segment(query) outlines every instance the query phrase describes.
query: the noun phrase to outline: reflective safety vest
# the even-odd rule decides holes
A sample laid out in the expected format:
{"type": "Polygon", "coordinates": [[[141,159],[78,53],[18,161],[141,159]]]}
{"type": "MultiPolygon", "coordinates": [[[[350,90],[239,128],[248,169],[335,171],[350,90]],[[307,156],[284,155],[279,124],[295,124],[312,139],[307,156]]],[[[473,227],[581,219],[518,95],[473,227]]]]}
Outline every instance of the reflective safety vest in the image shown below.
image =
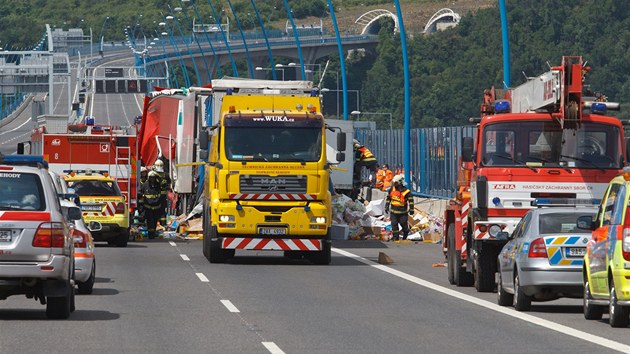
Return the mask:
{"type": "Polygon", "coordinates": [[[393,172],[389,169],[385,170],[385,176],[383,184],[383,189],[381,190],[388,190],[392,185],[393,176],[394,176],[393,172]]]}
{"type": "Polygon", "coordinates": [[[384,180],[386,176],[386,174],[385,169],[382,168],[378,170],[376,174],[376,180],[375,187],[379,189],[382,189],[384,185],[384,180]]]}
{"type": "Polygon", "coordinates": [[[356,159],[358,161],[362,161],[367,162],[376,161],[376,160],[374,156],[369,149],[368,150],[365,146],[361,146],[358,150],[359,153],[356,159]]]}
{"type": "Polygon", "coordinates": [[[412,210],[414,206],[413,198],[409,189],[405,188],[404,190],[400,191],[392,187],[388,195],[388,200],[390,204],[390,209],[392,213],[399,214],[403,214],[408,212],[407,206],[409,206],[409,210],[412,210]]]}

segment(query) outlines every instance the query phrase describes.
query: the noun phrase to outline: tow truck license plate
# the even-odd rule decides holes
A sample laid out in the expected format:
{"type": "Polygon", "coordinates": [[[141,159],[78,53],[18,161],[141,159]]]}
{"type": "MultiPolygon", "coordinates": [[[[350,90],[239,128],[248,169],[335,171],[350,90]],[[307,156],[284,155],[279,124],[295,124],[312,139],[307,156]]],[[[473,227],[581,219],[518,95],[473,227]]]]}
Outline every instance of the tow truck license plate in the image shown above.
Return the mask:
{"type": "Polygon", "coordinates": [[[581,257],[585,255],[586,253],[586,248],[584,247],[568,247],[570,248],[566,248],[566,256],[571,257],[581,257]]]}
{"type": "Polygon", "coordinates": [[[259,234],[264,235],[286,235],[287,233],[287,229],[285,228],[271,227],[259,227],[259,234]]]}
{"type": "Polygon", "coordinates": [[[101,205],[82,205],[81,208],[84,211],[101,211],[102,208],[101,205]]]}
{"type": "Polygon", "coordinates": [[[12,234],[11,230],[0,230],[0,242],[11,242],[12,240],[12,234]]]}

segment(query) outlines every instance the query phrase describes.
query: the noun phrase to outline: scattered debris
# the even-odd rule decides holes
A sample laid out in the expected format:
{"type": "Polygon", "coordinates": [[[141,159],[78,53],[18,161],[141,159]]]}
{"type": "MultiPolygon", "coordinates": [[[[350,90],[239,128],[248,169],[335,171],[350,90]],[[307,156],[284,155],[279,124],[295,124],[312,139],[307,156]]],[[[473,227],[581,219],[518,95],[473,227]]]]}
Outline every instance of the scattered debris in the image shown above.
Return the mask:
{"type": "Polygon", "coordinates": [[[394,263],[393,260],[393,259],[383,252],[379,252],[378,258],[378,262],[379,264],[388,265],[394,263]]]}

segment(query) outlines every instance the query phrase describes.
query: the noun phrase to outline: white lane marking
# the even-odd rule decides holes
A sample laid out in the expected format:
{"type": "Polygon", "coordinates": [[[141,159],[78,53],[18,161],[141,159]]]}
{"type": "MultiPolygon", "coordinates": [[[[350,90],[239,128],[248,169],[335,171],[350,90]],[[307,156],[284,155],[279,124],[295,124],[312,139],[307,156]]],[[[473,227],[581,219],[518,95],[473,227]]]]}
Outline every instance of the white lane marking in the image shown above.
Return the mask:
{"type": "Polygon", "coordinates": [[[233,303],[229,300],[220,300],[223,305],[231,312],[234,313],[238,313],[240,312],[233,303]]]}
{"type": "Polygon", "coordinates": [[[143,114],[144,96],[145,95],[142,95],[134,94],[134,99],[139,109],[141,115],[142,114],[143,114]],[[140,100],[138,99],[139,97],[140,99],[140,100]]]}
{"type": "Polygon", "coordinates": [[[174,247],[176,246],[176,243],[172,241],[169,241],[169,244],[174,247]]]}
{"type": "MultiPolygon", "coordinates": [[[[61,88],[58,93],[58,95],[56,99],[56,101],[53,108],[53,112],[57,112],[57,108],[61,100],[63,94],[65,90],[66,83],[62,83],[61,88]]],[[[68,91],[68,95],[70,94],[68,91]]]]}
{"type": "Polygon", "coordinates": [[[269,352],[273,354],[284,354],[285,352],[280,349],[274,342],[262,342],[262,343],[269,352]]]}
{"type": "Polygon", "coordinates": [[[127,122],[127,125],[130,126],[131,126],[129,119],[127,115],[125,107],[125,103],[123,99],[123,95],[121,94],[120,93],[119,97],[121,101],[121,107],[123,111],[123,115],[127,122]]]}
{"type": "Polygon", "coordinates": [[[189,257],[188,256],[184,254],[180,254],[180,257],[185,261],[190,261],[189,257]]]}
{"type": "Polygon", "coordinates": [[[605,347],[625,353],[630,353],[630,346],[566,326],[514,310],[509,308],[503,307],[488,301],[480,299],[430,282],[384,265],[377,264],[367,259],[341,249],[333,248],[333,252],[356,260],[377,269],[424,287],[468,302],[533,324],[577,338],[605,347]]]}
{"type": "Polygon", "coordinates": [[[105,93],[104,96],[105,96],[105,100],[106,112],[108,124],[106,124],[111,126],[111,120],[110,116],[109,107],[108,98],[109,94],[105,93]]]}
{"type": "Polygon", "coordinates": [[[3,132],[0,133],[0,135],[3,135],[8,133],[13,132],[21,128],[30,121],[31,121],[31,117],[30,116],[27,120],[17,127],[13,129],[3,132]]]}
{"type": "Polygon", "coordinates": [[[196,273],[197,277],[203,282],[209,282],[208,278],[202,273],[196,273]]]}

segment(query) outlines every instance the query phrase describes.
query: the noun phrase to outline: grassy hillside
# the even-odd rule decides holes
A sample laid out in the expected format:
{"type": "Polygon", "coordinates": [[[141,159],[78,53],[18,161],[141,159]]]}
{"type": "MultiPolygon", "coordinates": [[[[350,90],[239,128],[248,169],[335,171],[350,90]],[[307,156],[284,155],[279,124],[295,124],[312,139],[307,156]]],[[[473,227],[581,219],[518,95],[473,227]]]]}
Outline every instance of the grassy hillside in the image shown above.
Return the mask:
{"type": "MultiPolygon", "coordinates": [[[[45,31],[45,23],[58,28],[82,27],[87,34],[92,27],[94,40],[99,37],[102,29],[106,39],[117,40],[125,39],[123,29],[127,26],[135,26],[137,31],[148,34],[158,30],[158,24],[170,13],[169,4],[172,9],[182,6],[180,0],[107,0],[97,1],[75,0],[20,0],[18,1],[0,1],[0,46],[16,48],[24,48],[32,45],[38,41],[45,31]]],[[[435,0],[403,0],[401,6],[406,27],[411,34],[422,30],[428,19],[439,9],[447,6],[463,14],[496,3],[490,0],[457,0],[453,1],[435,0]]],[[[353,22],[362,14],[372,9],[383,8],[396,13],[392,1],[376,0],[347,0],[333,1],[340,28],[344,31],[358,31],[353,22]]],[[[330,17],[326,10],[326,0],[289,0],[297,22],[311,23],[322,18],[326,26],[332,30],[330,17]]],[[[283,0],[257,0],[256,4],[263,20],[272,27],[284,28],[287,16],[283,0]]],[[[249,0],[231,0],[241,23],[246,28],[259,27],[254,10],[249,0]]],[[[203,23],[211,23],[214,18],[212,11],[207,0],[194,0],[203,23]]],[[[227,0],[212,0],[213,7],[220,17],[228,16],[233,17],[227,0]]],[[[183,32],[189,32],[190,26],[183,13],[179,16],[183,32]]],[[[196,17],[193,7],[189,5],[185,14],[191,19],[196,17]]]]}

